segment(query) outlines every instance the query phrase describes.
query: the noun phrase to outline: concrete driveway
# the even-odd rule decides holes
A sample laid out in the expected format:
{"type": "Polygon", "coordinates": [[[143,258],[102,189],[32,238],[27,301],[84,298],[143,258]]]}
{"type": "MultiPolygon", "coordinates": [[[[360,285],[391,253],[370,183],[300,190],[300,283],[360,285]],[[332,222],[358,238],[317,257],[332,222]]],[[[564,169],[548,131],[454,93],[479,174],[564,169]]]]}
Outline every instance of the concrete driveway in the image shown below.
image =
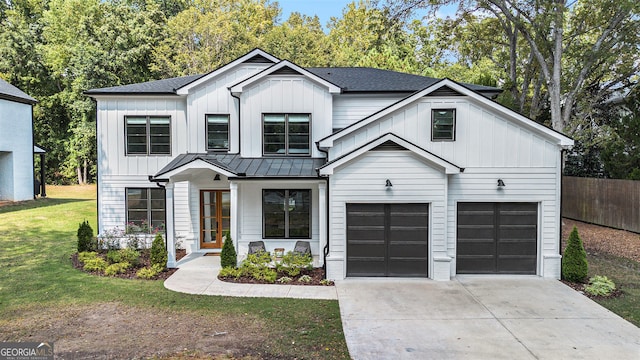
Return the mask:
{"type": "Polygon", "coordinates": [[[439,282],[423,279],[350,279],[336,282],[344,332],[350,354],[355,359],[640,359],[640,329],[558,281],[531,277],[459,277],[449,282],[439,282]]]}

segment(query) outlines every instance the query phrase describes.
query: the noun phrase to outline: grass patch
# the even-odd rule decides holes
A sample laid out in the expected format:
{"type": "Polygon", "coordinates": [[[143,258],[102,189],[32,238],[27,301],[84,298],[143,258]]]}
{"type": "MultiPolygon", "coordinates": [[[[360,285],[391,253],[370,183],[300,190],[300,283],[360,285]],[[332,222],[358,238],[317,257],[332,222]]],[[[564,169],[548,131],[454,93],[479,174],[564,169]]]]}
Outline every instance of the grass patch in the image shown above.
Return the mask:
{"type": "Polygon", "coordinates": [[[589,277],[597,275],[605,275],[615,282],[616,286],[624,292],[622,296],[614,298],[596,300],[598,303],[617,314],[639,327],[640,327],[640,263],[627,259],[604,253],[588,254],[589,272],[589,277]]]}
{"type": "MultiPolygon", "coordinates": [[[[86,219],[96,230],[96,211],[95,186],[51,187],[47,188],[49,197],[0,208],[0,241],[3,250],[0,254],[0,317],[0,325],[18,321],[25,315],[46,309],[50,312],[58,308],[62,314],[65,308],[107,303],[118,303],[130,307],[153,311],[162,314],[166,311],[176,312],[180,322],[180,314],[189,315],[198,314],[214,317],[223,323],[227,319],[243,319],[247,324],[258,322],[264,335],[264,341],[254,349],[255,355],[266,358],[310,358],[343,359],[349,358],[343,334],[337,301],[257,298],[244,298],[201,296],[176,293],[166,290],[161,281],[127,280],[93,276],[72,268],[70,256],[76,249],[76,233],[79,223],[86,219]]],[[[195,348],[188,351],[199,351],[195,348]]]]}

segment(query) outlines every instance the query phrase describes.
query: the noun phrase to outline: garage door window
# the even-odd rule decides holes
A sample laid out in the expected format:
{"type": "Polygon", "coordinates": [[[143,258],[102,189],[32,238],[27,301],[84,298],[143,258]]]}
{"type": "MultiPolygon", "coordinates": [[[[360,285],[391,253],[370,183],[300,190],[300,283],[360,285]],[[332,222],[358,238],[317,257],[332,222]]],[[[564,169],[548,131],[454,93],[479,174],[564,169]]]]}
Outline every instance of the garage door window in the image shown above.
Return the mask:
{"type": "Polygon", "coordinates": [[[286,190],[278,189],[265,189],[263,192],[263,238],[297,238],[310,239],[311,211],[311,190],[305,189],[286,190]]]}

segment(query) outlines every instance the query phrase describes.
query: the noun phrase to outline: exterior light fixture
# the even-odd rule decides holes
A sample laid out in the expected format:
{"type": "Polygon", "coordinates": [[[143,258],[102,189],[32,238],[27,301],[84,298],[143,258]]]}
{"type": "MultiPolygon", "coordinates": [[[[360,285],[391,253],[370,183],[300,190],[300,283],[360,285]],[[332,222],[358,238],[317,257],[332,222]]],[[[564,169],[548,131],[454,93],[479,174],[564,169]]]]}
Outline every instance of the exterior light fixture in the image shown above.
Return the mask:
{"type": "Polygon", "coordinates": [[[221,179],[219,174],[216,174],[213,180],[216,181],[220,181],[221,179]]]}
{"type": "Polygon", "coordinates": [[[498,179],[497,181],[497,185],[498,189],[501,189],[505,187],[505,184],[503,180],[502,179],[498,179]]]}
{"type": "Polygon", "coordinates": [[[386,188],[391,188],[393,185],[389,179],[387,179],[385,185],[386,188]]]}

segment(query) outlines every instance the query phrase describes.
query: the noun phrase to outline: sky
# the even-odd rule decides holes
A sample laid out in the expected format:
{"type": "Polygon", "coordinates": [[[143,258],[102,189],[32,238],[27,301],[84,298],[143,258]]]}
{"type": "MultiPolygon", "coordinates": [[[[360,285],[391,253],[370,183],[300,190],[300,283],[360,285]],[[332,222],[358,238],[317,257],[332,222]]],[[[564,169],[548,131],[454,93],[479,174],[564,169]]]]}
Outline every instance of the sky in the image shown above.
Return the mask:
{"type": "MultiPolygon", "coordinates": [[[[342,11],[346,5],[356,0],[276,0],[279,4],[282,10],[281,21],[283,22],[287,20],[291,12],[298,12],[302,14],[311,16],[318,15],[320,22],[325,29],[329,20],[332,16],[338,18],[342,16],[342,11]]],[[[438,15],[442,17],[455,13],[455,5],[443,8],[438,15]]]]}

